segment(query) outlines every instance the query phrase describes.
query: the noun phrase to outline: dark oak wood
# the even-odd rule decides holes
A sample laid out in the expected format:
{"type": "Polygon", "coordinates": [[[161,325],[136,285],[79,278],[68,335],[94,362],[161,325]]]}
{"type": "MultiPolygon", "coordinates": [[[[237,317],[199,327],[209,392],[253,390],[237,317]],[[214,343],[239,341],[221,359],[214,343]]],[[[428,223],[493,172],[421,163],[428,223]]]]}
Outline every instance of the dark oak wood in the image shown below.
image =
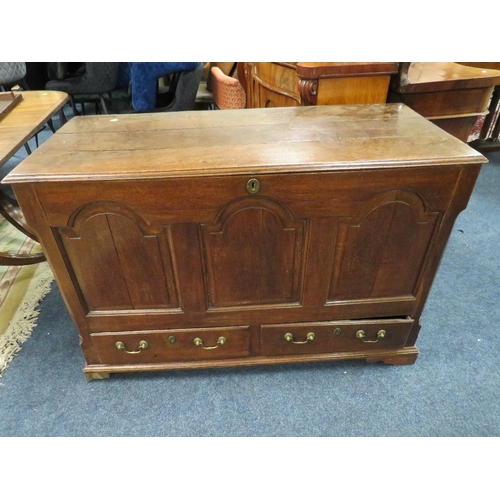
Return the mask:
{"type": "Polygon", "coordinates": [[[466,206],[485,157],[402,104],[369,105],[292,107],[167,114],[75,117],[8,175],[4,182],[11,183],[30,226],[40,240],[80,335],[89,380],[122,371],[162,370],[354,359],[408,365],[416,360],[420,316],[455,219],[466,206]]]}
{"type": "Polygon", "coordinates": [[[468,138],[473,127],[478,117],[488,113],[491,96],[495,86],[500,84],[500,70],[475,68],[452,62],[414,62],[412,63],[400,63],[400,68],[398,73],[393,79],[388,96],[388,102],[402,102],[407,105],[451,134],[465,142],[468,138]]]}

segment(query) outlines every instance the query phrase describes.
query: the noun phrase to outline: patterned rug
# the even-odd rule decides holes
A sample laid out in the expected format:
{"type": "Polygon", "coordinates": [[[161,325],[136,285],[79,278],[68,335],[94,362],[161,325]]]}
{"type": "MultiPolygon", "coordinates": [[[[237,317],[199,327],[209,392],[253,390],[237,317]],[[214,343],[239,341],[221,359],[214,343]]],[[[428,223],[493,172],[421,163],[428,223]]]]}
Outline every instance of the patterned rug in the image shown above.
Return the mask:
{"type": "MultiPolygon", "coordinates": [[[[29,338],[34,327],[39,313],[38,308],[39,303],[50,290],[51,284],[54,278],[51,270],[46,261],[41,263],[23,266],[0,266],[0,376],[13,358],[21,350],[21,344],[29,338]]],[[[17,230],[0,216],[0,251],[12,253],[36,253],[41,251],[41,246],[17,230]]]]}

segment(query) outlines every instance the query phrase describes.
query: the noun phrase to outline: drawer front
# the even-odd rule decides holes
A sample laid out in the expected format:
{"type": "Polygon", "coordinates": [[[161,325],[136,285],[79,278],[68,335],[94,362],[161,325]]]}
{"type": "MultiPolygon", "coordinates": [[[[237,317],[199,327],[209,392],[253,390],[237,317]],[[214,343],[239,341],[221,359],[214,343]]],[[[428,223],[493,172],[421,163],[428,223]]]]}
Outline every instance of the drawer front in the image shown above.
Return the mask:
{"type": "Polygon", "coordinates": [[[134,364],[205,360],[248,356],[250,347],[249,326],[235,326],[231,327],[181,329],[157,331],[136,331],[113,333],[95,333],[91,335],[92,340],[102,364],[134,364]]]}
{"type": "Polygon", "coordinates": [[[301,354],[315,354],[333,352],[343,352],[382,349],[399,349],[404,347],[413,323],[411,318],[406,319],[328,322],[265,325],[261,326],[260,349],[260,354],[270,356],[301,354]]]}

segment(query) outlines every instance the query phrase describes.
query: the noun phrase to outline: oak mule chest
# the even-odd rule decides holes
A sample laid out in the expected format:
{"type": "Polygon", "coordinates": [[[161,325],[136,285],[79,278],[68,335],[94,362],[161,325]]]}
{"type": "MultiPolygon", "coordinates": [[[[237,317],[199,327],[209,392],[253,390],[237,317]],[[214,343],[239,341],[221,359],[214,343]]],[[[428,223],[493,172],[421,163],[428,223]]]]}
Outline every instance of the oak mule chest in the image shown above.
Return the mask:
{"type": "Polygon", "coordinates": [[[115,372],[251,365],[353,359],[399,364],[415,363],[419,320],[455,218],[466,206],[485,157],[401,104],[384,104],[256,109],[74,117],[4,179],[12,185],[31,231],[39,238],[80,336],[87,379],[104,378],[115,372]]]}

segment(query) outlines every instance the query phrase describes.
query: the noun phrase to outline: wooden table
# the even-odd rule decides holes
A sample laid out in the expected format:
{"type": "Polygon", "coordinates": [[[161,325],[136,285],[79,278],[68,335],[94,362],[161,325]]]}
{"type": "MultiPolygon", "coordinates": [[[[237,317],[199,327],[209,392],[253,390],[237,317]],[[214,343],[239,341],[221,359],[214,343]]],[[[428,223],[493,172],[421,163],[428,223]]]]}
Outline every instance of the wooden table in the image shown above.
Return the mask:
{"type": "MultiPolygon", "coordinates": [[[[43,128],[56,113],[60,113],[62,122],[66,121],[61,110],[69,98],[67,93],[54,91],[24,91],[20,93],[23,99],[4,117],[0,121],[0,168],[22,147],[43,128]]],[[[29,237],[36,239],[28,228],[22,213],[16,208],[16,202],[8,197],[4,192],[0,191],[0,214],[16,227],[29,237]]],[[[37,254],[30,256],[23,254],[7,254],[0,251],[0,265],[18,265],[33,264],[45,260],[44,254],[37,254]]]]}
{"type": "Polygon", "coordinates": [[[11,184],[31,226],[36,232],[79,332],[88,378],[103,378],[114,372],[198,368],[355,359],[396,364],[413,364],[418,354],[416,343],[421,314],[456,216],[465,208],[485,157],[402,104],[382,105],[352,105],[340,106],[306,106],[215,111],[75,117],[3,179],[11,184]]]}

